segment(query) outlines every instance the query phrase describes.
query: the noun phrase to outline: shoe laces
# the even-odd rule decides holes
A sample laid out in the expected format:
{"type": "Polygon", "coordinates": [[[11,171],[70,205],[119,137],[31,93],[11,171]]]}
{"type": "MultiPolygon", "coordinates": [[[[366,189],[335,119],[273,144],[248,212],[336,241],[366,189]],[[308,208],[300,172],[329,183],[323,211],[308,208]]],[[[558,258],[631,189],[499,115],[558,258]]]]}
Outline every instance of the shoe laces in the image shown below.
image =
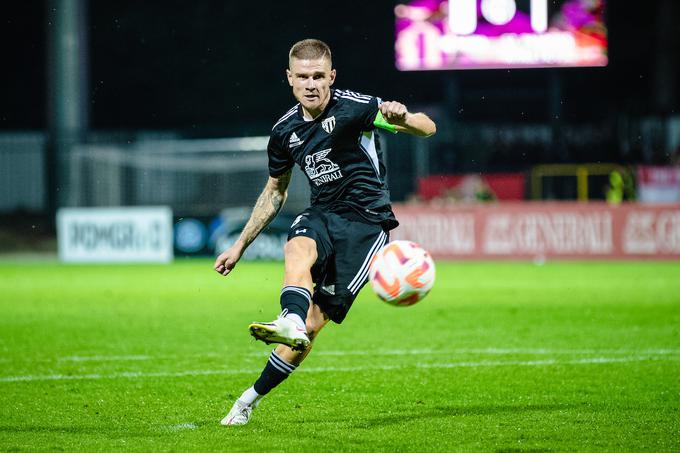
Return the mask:
{"type": "Polygon", "coordinates": [[[243,416],[248,417],[250,412],[251,413],[255,406],[252,404],[246,404],[242,402],[239,400],[238,404],[239,408],[238,413],[242,415],[243,416]]]}

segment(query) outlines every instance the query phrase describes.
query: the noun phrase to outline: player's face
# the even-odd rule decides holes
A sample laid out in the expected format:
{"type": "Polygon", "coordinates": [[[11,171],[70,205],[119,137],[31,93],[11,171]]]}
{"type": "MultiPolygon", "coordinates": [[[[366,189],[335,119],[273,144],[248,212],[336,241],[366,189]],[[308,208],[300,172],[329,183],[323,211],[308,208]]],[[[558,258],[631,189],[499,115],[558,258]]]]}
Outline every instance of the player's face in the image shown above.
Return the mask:
{"type": "Polygon", "coordinates": [[[334,82],[336,74],[336,70],[331,68],[331,62],[326,58],[311,60],[303,60],[292,58],[289,63],[290,68],[286,70],[289,84],[293,89],[294,97],[299,101],[303,108],[310,116],[315,117],[319,115],[325,108],[330,98],[330,87],[334,82]]]}

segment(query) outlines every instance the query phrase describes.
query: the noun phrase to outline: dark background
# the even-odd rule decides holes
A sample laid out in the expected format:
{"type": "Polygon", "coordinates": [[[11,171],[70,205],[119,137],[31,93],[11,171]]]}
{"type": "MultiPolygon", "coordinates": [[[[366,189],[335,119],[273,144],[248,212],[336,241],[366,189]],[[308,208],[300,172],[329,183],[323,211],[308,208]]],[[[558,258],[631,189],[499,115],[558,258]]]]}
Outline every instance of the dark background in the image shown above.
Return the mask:
{"type": "MultiPolygon", "coordinates": [[[[173,1],[128,1],[89,3],[90,94],[91,98],[90,125],[91,129],[177,129],[196,136],[267,134],[270,125],[295,102],[284,77],[288,49],[294,41],[312,36],[326,41],[334,51],[334,64],[338,71],[337,86],[402,101],[411,106],[434,106],[458,121],[550,121],[551,110],[547,101],[551,82],[556,76],[561,83],[560,102],[564,122],[600,122],[617,115],[672,114],[678,112],[678,91],[658,82],[658,77],[675,78],[679,56],[678,6],[675,1],[624,2],[611,0],[607,6],[610,46],[610,65],[604,68],[399,72],[394,67],[394,18],[392,1],[293,2],[173,1]],[[446,94],[453,80],[458,94],[455,98],[446,94]]],[[[1,38],[5,63],[2,73],[3,95],[0,128],[6,130],[46,128],[46,66],[47,4],[41,0],[4,4],[1,38]]]]}

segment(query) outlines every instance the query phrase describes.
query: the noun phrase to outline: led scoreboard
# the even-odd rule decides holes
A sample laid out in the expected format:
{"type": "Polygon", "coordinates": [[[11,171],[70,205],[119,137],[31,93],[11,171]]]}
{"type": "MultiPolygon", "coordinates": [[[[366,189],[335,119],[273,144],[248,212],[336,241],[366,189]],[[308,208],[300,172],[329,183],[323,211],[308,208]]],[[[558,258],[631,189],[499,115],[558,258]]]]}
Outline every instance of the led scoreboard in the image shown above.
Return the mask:
{"type": "Polygon", "coordinates": [[[395,7],[396,23],[396,67],[401,70],[478,69],[550,67],[606,66],[608,61],[607,54],[607,31],[604,20],[605,0],[413,0],[395,7]]]}

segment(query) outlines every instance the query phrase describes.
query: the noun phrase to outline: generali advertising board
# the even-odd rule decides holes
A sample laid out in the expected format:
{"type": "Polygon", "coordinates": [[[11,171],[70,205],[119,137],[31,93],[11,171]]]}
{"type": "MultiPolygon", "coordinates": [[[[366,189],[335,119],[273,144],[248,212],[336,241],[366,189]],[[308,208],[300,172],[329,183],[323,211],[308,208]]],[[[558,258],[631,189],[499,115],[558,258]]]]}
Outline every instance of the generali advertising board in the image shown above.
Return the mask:
{"type": "Polygon", "coordinates": [[[584,259],[680,259],[680,205],[630,205],[610,206],[604,203],[579,204],[575,203],[515,203],[507,204],[436,207],[394,206],[400,225],[392,234],[392,239],[407,239],[418,243],[430,251],[435,257],[454,259],[542,259],[549,258],[584,259]]]}

